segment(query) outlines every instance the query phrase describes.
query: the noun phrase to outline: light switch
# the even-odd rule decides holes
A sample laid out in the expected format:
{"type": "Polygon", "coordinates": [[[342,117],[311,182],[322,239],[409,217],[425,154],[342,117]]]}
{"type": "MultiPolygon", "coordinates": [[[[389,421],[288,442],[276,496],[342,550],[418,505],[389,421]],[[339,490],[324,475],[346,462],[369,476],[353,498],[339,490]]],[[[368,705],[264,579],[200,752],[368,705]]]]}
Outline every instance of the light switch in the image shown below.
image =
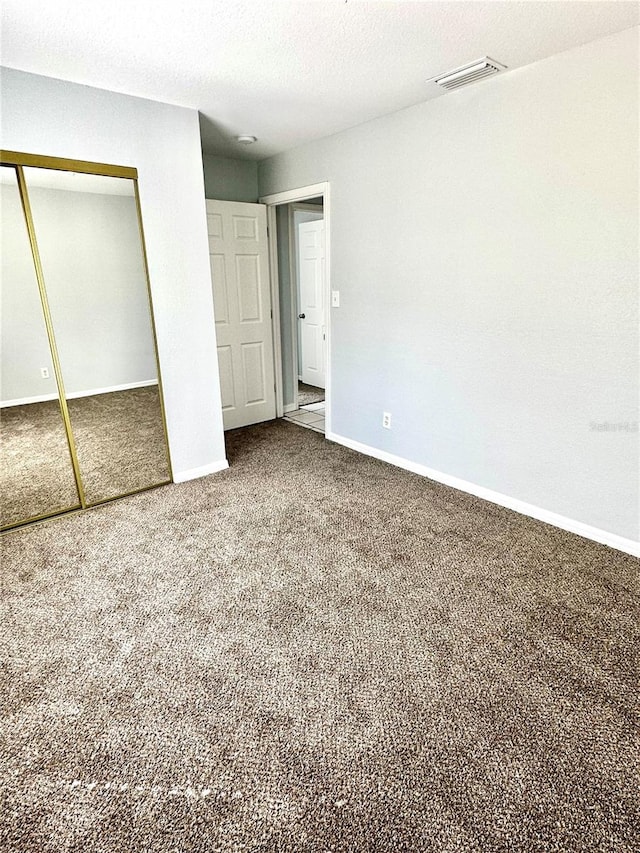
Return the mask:
{"type": "Polygon", "coordinates": [[[336,290],[331,291],[331,306],[334,307],[339,307],[340,303],[340,292],[336,290]]]}

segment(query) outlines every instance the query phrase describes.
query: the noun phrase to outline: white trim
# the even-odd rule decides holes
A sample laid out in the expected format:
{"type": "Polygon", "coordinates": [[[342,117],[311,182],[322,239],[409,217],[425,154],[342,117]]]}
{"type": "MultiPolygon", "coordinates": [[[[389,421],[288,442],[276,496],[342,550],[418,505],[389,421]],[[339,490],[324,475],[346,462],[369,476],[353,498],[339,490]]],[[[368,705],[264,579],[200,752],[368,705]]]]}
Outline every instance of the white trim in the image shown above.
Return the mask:
{"type": "MultiPolygon", "coordinates": [[[[303,202],[309,198],[321,196],[324,196],[329,182],[323,182],[316,184],[302,187],[269,195],[259,198],[259,202],[268,205],[279,205],[291,202],[303,202]]],[[[323,197],[323,204],[326,201],[323,197]]]]}
{"type": "Polygon", "coordinates": [[[83,397],[128,390],[158,385],[158,379],[148,380],[140,382],[127,383],[119,385],[103,388],[88,391],[74,392],[68,393],[66,396],[67,399],[77,399],[83,397]]]}
{"type": "Polygon", "coordinates": [[[277,234],[276,207],[266,206],[268,256],[270,281],[272,332],[276,417],[280,418],[283,414],[283,403],[282,360],[280,324],[279,275],[277,248],[277,240],[270,237],[277,234]]]}
{"type": "MultiPolygon", "coordinates": [[[[259,202],[267,205],[269,232],[270,258],[276,257],[275,269],[277,270],[277,239],[275,210],[276,206],[293,202],[303,202],[309,198],[323,196],[323,217],[325,224],[325,328],[326,338],[325,409],[325,424],[328,436],[331,429],[331,291],[332,284],[331,273],[331,253],[330,182],[324,182],[266,196],[260,198],[259,202]]],[[[282,399],[282,363],[276,365],[276,400],[282,399]]],[[[273,324],[274,336],[280,334],[280,329],[273,324]]],[[[277,280],[275,293],[279,295],[277,280]]],[[[274,310],[274,322],[276,313],[280,314],[274,310]]]]}
{"type": "MultiPolygon", "coordinates": [[[[78,399],[91,396],[158,385],[157,379],[155,380],[147,380],[140,382],[127,383],[109,387],[77,392],[71,392],[66,395],[66,399],[78,399]]],[[[11,400],[0,402],[0,408],[57,400],[58,394],[54,393],[11,400]]]]}
{"type": "Polygon", "coordinates": [[[299,357],[299,342],[298,315],[299,292],[297,272],[296,255],[297,250],[294,217],[294,205],[290,204],[287,211],[288,233],[289,286],[290,294],[290,313],[292,348],[291,361],[293,384],[293,402],[297,409],[299,405],[299,384],[302,378],[299,372],[301,367],[301,361],[299,357]]]}
{"type": "Polygon", "coordinates": [[[316,204],[301,202],[295,202],[291,204],[291,209],[298,211],[313,213],[319,214],[319,218],[323,218],[323,204],[316,204]]]}
{"type": "Polygon", "coordinates": [[[298,407],[297,403],[293,403],[291,404],[287,404],[283,406],[283,414],[287,414],[298,409],[298,407]]]}
{"type": "Polygon", "coordinates": [[[207,465],[176,473],[174,471],[173,483],[181,483],[207,476],[225,470],[230,467],[227,458],[207,465]]]}
{"type": "Polygon", "coordinates": [[[331,387],[331,293],[332,286],[331,259],[330,197],[330,183],[326,182],[323,197],[323,211],[325,226],[325,310],[324,314],[325,320],[326,347],[325,378],[325,430],[331,431],[331,417],[332,407],[331,402],[332,398],[331,387]]]}
{"type": "Polygon", "coordinates": [[[515,511],[519,513],[616,549],[640,558],[640,541],[632,540],[561,515],[448,474],[443,473],[379,449],[327,431],[326,438],[365,455],[370,456],[398,467],[515,511]]]}
{"type": "Polygon", "coordinates": [[[54,400],[58,400],[58,393],[53,394],[47,394],[23,398],[14,399],[0,402],[0,408],[6,408],[15,406],[26,405],[37,403],[53,401],[54,400]]]}

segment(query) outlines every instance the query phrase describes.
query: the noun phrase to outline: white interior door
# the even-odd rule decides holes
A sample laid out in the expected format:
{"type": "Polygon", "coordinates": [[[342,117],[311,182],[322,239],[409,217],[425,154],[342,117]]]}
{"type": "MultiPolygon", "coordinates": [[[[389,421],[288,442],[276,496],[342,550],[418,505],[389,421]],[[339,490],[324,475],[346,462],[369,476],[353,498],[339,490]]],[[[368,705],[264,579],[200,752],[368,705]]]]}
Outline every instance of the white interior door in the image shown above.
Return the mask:
{"type": "Polygon", "coordinates": [[[224,426],[226,430],[276,418],[269,270],[265,205],[208,200],[206,203],[217,344],[224,426]]]}
{"type": "Polygon", "coordinates": [[[297,229],[299,334],[302,382],[321,388],[325,387],[324,273],[325,269],[324,238],[324,220],[318,220],[298,223],[297,229]]]}

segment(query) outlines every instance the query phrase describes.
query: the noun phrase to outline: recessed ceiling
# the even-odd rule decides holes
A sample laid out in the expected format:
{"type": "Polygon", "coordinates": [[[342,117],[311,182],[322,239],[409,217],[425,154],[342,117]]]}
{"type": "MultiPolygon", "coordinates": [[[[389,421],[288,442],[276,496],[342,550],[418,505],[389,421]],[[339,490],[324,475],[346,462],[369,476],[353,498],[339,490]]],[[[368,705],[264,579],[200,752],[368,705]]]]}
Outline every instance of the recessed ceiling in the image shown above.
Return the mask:
{"type": "MultiPolygon", "coordinates": [[[[513,69],[638,24],[640,15],[637,2],[553,2],[366,2],[362,0],[255,0],[246,3],[227,0],[184,0],[170,4],[156,0],[2,0],[2,63],[6,66],[120,92],[199,109],[204,151],[244,159],[259,159],[434,97],[459,97],[426,84],[428,79],[488,55],[513,69]],[[244,147],[233,138],[239,134],[254,134],[259,141],[244,147]]],[[[490,79],[475,86],[496,85],[490,79]]]]}

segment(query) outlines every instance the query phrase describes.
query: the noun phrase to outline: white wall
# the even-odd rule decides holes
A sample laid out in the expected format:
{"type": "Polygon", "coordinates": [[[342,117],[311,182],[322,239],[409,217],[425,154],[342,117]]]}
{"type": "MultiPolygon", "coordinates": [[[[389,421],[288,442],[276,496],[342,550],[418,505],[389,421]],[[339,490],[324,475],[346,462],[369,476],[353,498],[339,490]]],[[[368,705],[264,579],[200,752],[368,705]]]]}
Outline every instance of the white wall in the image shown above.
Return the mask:
{"type": "Polygon", "coordinates": [[[341,307],[332,312],[332,425],[338,435],[629,540],[639,540],[638,329],[638,30],[632,29],[277,156],[259,164],[260,196],[325,181],[331,184],[332,287],[341,291],[341,307]],[[381,428],[382,410],[393,414],[393,430],[381,428]]]}
{"type": "Polygon", "coordinates": [[[136,167],[139,175],[139,185],[167,415],[171,456],[175,479],[181,479],[196,471],[216,470],[225,464],[225,459],[207,238],[203,170],[198,115],[195,111],[2,68],[2,147],[10,150],[136,167]]]}
{"type": "MultiPolygon", "coordinates": [[[[157,377],[146,285],[135,203],[133,196],[68,191],[30,186],[29,195],[63,375],[66,394],[76,396],[125,385],[155,382],[157,377]]],[[[48,343],[44,331],[29,244],[13,232],[21,231],[26,238],[26,228],[16,186],[1,185],[3,226],[2,277],[2,365],[0,398],[2,403],[49,394],[57,395],[48,343]],[[41,378],[40,367],[48,367],[49,379],[41,378]],[[39,316],[30,319],[31,311],[39,316]]]]}

